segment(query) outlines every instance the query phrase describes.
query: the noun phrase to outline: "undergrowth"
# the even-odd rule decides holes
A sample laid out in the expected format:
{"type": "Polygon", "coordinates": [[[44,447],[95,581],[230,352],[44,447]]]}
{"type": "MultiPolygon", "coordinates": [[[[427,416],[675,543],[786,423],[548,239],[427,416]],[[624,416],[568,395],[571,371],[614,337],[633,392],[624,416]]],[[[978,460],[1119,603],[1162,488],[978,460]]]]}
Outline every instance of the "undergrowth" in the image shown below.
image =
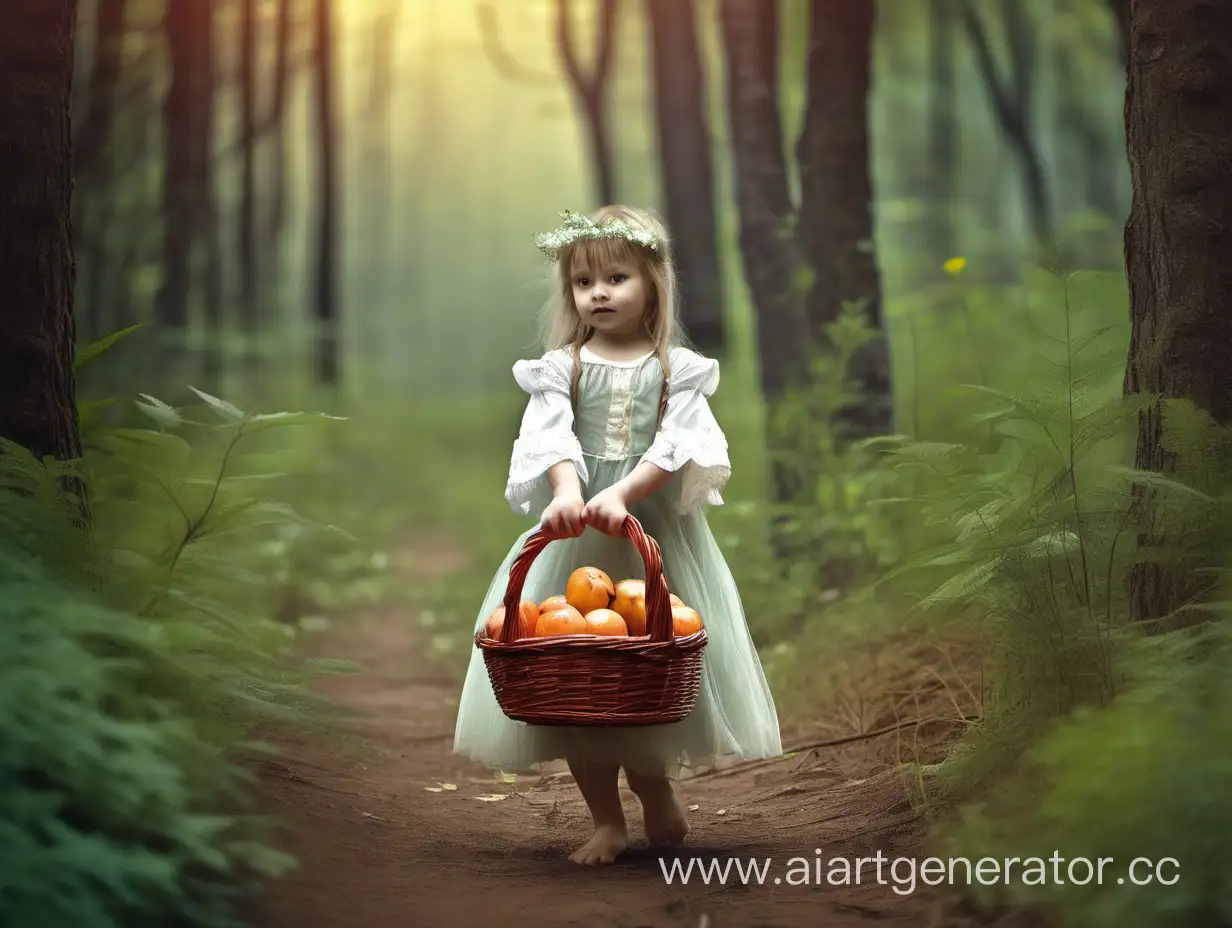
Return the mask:
{"type": "Polygon", "coordinates": [[[942,754],[904,742],[903,772],[921,810],[935,821],[928,853],[949,857],[1008,859],[1049,858],[1115,858],[1103,883],[1068,878],[953,887],[981,904],[1044,904],[1067,926],[1232,925],[1232,883],[1225,873],[1232,823],[1232,751],[1221,734],[1232,720],[1228,578],[1232,562],[1232,433],[1182,401],[1162,401],[1165,443],[1181,464],[1172,478],[1133,470],[1138,415],[1158,398],[1122,393],[1128,338],[1121,274],[1039,270],[1017,288],[1004,288],[1000,330],[987,327],[992,292],[948,288],[942,319],[898,321],[900,334],[947,327],[974,351],[995,343],[1001,351],[966,363],[974,381],[963,386],[906,377],[903,425],[917,432],[854,444],[839,442],[825,423],[846,400],[845,361],[867,335],[850,313],[830,329],[837,351],[817,361],[813,390],[790,397],[776,419],[780,442],[805,491],[781,513],[752,501],[724,513],[725,539],[748,611],[761,623],[764,662],[788,713],[829,716],[837,733],[874,730],[897,721],[901,705],[920,703],[929,674],[948,695],[953,718],[935,694],[927,699],[960,734],[942,754]],[[1194,588],[1208,593],[1156,627],[1131,623],[1128,581],[1134,566],[1153,559],[1198,572],[1194,588]],[[1133,886],[1126,868],[1135,857],[1176,860],[1158,875],[1178,882],[1133,886]],[[1153,499],[1155,524],[1166,545],[1143,547],[1136,499],[1153,499]],[[758,529],[776,515],[792,549],[787,560],[774,558],[758,529]],[[920,396],[948,397],[949,421],[921,414],[920,396]],[[981,665],[953,665],[975,654],[981,665]],[[897,698],[886,689],[911,684],[897,698]]]}
{"type": "Polygon", "coordinates": [[[148,424],[101,425],[101,410],[123,405],[117,400],[80,404],[85,452],[77,462],[37,461],[24,449],[7,441],[0,450],[0,671],[6,684],[0,691],[0,829],[0,924],[105,927],[136,925],[230,926],[243,924],[237,910],[259,880],[285,872],[295,861],[269,845],[268,821],[252,809],[250,763],[269,752],[258,731],[269,722],[329,735],[335,709],[306,686],[315,675],[353,670],[346,662],[295,657],[296,624],[277,618],[279,540],[340,537],[340,531],[314,524],[273,495],[288,456],[280,454],[271,431],[313,418],[301,413],[249,414],[205,393],[198,407],[177,410],[148,395],[132,404],[148,424]],[[83,488],[91,517],[83,526],[79,501],[64,486],[83,488]]]}
{"type": "Polygon", "coordinates": [[[926,583],[920,616],[977,616],[987,678],[981,721],[958,740],[942,764],[911,766],[916,797],[938,820],[932,848],[941,857],[1019,859],[1016,878],[968,888],[979,902],[1047,903],[1067,926],[1232,924],[1232,884],[1219,861],[1227,859],[1232,802],[1227,793],[1232,752],[1216,733],[1226,729],[1232,708],[1227,666],[1229,639],[1226,581],[1232,547],[1232,494],[1227,477],[1232,435],[1183,402],[1164,402],[1164,442],[1183,464],[1173,479],[1131,469],[1137,414],[1158,398],[1121,393],[1126,340],[1117,329],[1092,323],[1086,298],[1105,299],[1098,281],[1083,275],[1056,275],[1060,328],[1041,332],[1040,379],[1027,391],[977,387],[998,404],[980,416],[990,433],[976,442],[932,442],[898,438],[876,443],[903,467],[919,473],[926,491],[906,502],[920,523],[944,528],[949,540],[926,548],[889,574],[885,583],[926,583]],[[1131,624],[1126,581],[1135,562],[1165,560],[1224,579],[1224,597],[1185,605],[1208,623],[1169,623],[1171,631],[1131,624]],[[1119,869],[1088,883],[1080,866],[1072,878],[1032,880],[1022,861],[1055,853],[1067,859],[1113,857],[1119,869]],[[1132,885],[1125,870],[1134,857],[1173,858],[1182,876],[1174,885],[1132,885]],[[1150,493],[1167,547],[1153,552],[1139,545],[1134,487],[1150,493]]]}

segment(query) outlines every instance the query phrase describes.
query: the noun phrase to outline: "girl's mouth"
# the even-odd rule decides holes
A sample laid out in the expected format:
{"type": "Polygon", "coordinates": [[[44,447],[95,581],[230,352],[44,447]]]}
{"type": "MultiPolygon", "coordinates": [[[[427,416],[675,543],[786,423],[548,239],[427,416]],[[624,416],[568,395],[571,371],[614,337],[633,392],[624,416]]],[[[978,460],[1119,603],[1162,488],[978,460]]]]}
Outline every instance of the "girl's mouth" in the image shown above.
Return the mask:
{"type": "Polygon", "coordinates": [[[592,310],[592,314],[598,314],[611,313],[616,311],[612,308],[606,307],[599,307],[592,310]]]}

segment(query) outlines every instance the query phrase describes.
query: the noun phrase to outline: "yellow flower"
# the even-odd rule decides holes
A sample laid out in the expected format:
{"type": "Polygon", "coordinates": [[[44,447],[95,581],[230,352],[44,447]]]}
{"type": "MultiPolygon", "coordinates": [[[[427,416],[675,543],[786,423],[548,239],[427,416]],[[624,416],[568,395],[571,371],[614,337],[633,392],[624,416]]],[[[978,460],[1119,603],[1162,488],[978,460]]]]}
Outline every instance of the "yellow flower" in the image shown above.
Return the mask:
{"type": "Polygon", "coordinates": [[[965,257],[957,256],[946,260],[943,264],[944,270],[951,275],[955,276],[961,273],[965,267],[967,262],[965,257]]]}

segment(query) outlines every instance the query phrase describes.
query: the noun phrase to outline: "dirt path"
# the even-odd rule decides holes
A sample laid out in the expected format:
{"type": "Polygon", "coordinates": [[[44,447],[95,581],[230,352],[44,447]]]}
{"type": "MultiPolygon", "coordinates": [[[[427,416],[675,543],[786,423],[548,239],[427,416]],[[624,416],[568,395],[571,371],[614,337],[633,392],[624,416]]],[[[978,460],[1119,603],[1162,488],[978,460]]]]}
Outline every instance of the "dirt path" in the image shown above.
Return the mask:
{"type": "MultiPolygon", "coordinates": [[[[684,866],[732,864],[726,880],[702,881],[697,868],[687,885],[667,884],[659,857],[646,848],[636,799],[624,791],[633,847],[610,868],[582,868],[567,862],[567,854],[589,837],[587,810],[567,773],[507,781],[450,753],[457,688],[421,658],[411,621],[388,615],[355,620],[314,644],[312,652],[358,659],[370,669],[360,676],[330,679],[324,689],[362,712],[355,731],[379,753],[362,761],[302,740],[277,738],[285,756],[262,771],[262,792],[269,810],[287,821],[284,846],[302,860],[299,871],[270,886],[254,917],[261,928],[492,928],[564,928],[570,926],[637,928],[760,926],[971,925],[944,912],[938,890],[920,884],[909,894],[896,893],[886,864],[879,885],[874,864],[866,864],[861,885],[832,885],[825,881],[831,858],[915,856],[921,828],[889,771],[884,737],[702,776],[681,786],[693,829],[686,846],[672,858],[684,866]],[[753,859],[768,866],[763,881],[741,880],[736,866],[753,859]],[[796,857],[809,860],[809,884],[793,885],[803,868],[796,857]]],[[[799,743],[800,733],[792,732],[786,743],[799,743]]]]}

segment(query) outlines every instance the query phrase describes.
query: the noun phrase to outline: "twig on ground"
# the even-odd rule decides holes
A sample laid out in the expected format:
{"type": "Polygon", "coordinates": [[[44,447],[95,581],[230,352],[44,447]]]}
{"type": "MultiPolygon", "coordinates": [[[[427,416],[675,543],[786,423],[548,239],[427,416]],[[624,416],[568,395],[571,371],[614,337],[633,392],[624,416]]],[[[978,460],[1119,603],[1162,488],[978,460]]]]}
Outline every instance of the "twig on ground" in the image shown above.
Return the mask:
{"type": "Polygon", "coordinates": [[[957,722],[968,724],[980,721],[980,717],[974,716],[948,717],[944,716],[935,716],[926,718],[905,720],[876,730],[819,742],[808,743],[790,747],[777,757],[736,764],[726,768],[699,773],[691,779],[712,778],[724,776],[771,764],[782,760],[785,756],[805,751],[837,746],[866,740],[896,731],[912,725],[919,726],[939,722],[957,722]]]}

